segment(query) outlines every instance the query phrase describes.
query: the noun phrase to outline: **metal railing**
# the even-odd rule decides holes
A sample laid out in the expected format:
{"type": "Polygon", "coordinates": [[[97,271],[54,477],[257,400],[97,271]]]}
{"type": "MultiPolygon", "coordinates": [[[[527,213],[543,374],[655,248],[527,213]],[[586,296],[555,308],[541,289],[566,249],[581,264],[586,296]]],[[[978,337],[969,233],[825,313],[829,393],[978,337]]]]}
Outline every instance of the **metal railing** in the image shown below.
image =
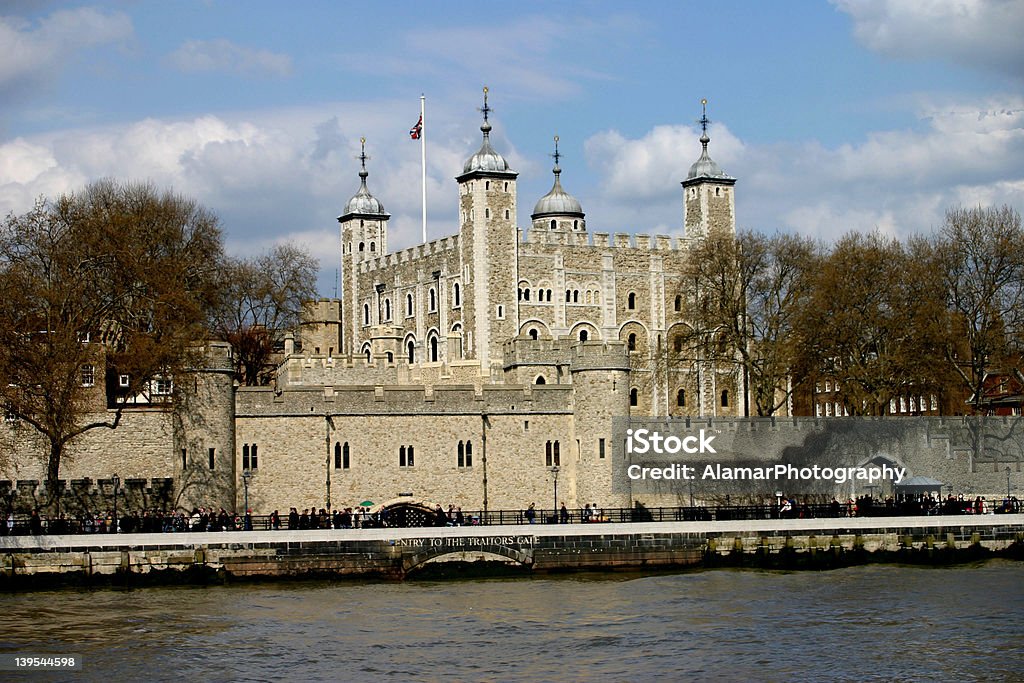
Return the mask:
{"type": "MultiPolygon", "coordinates": [[[[750,520],[863,517],[976,514],[972,501],[944,501],[935,505],[911,501],[899,503],[862,499],[854,503],[798,504],[789,509],[774,505],[742,505],[675,507],[647,507],[561,510],[539,509],[462,511],[461,518],[428,516],[420,526],[487,526],[504,525],[663,522],[750,520]]],[[[279,516],[276,525],[271,515],[215,515],[196,518],[180,514],[149,513],[145,516],[127,515],[119,517],[116,525],[120,533],[181,533],[205,531],[278,530],[369,528],[397,526],[386,511],[372,514],[305,516],[290,520],[287,515],[279,516]]],[[[110,513],[53,519],[23,515],[0,518],[0,535],[112,533],[116,521],[110,513]]],[[[1022,512],[1022,502],[1014,498],[1007,501],[993,501],[987,511],[998,514],[1022,512]]]]}

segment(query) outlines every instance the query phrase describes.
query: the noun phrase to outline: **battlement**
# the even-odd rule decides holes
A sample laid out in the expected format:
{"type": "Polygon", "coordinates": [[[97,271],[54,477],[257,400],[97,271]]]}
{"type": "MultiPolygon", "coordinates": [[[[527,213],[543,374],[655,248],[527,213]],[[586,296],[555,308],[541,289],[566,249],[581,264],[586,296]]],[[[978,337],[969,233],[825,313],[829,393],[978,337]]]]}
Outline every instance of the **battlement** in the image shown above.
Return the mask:
{"type": "Polygon", "coordinates": [[[677,251],[689,249],[692,240],[684,237],[675,237],[668,235],[658,235],[619,233],[614,234],[600,233],[552,231],[541,229],[520,230],[520,240],[523,245],[556,245],[577,246],[604,249],[630,249],[638,251],[677,251]]]}
{"type": "Polygon", "coordinates": [[[461,242],[459,234],[440,238],[424,244],[419,244],[412,247],[373,258],[359,263],[358,268],[360,273],[367,273],[389,268],[399,265],[417,261],[430,256],[458,252],[461,242]]]}
{"type": "Polygon", "coordinates": [[[276,391],[268,387],[240,387],[237,394],[237,417],[306,417],[323,419],[324,415],[354,415],[463,414],[518,414],[545,413],[568,414],[572,410],[572,385],[531,386],[527,385],[487,385],[479,387],[460,385],[439,386],[327,385],[288,388],[276,391]]]}

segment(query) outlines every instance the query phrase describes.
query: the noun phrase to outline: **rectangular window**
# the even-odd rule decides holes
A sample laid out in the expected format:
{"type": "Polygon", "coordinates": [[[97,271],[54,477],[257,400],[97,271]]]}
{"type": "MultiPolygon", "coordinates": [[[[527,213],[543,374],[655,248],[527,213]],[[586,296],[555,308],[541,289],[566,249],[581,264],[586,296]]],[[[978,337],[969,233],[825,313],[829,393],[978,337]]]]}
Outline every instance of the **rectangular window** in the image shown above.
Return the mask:
{"type": "Polygon", "coordinates": [[[187,466],[187,449],[183,448],[181,450],[181,457],[182,469],[185,469],[187,466]]]}
{"type": "Polygon", "coordinates": [[[258,446],[254,443],[251,448],[250,462],[252,471],[258,469],[258,446]]]}
{"type": "Polygon", "coordinates": [[[158,378],[152,381],[152,390],[154,395],[167,395],[171,394],[172,388],[172,383],[170,379],[158,378]]]}
{"type": "Polygon", "coordinates": [[[130,376],[127,374],[119,374],[119,385],[121,388],[125,388],[129,387],[130,383],[130,376]]]}
{"type": "Polygon", "coordinates": [[[95,383],[95,366],[91,364],[86,364],[81,366],[81,383],[83,387],[92,387],[95,383]]]}
{"type": "Polygon", "coordinates": [[[604,459],[606,456],[606,446],[604,438],[600,438],[598,443],[599,457],[600,459],[604,459]]]}
{"type": "Polygon", "coordinates": [[[248,444],[243,444],[242,467],[243,470],[250,470],[250,449],[248,444]]]}
{"type": "Polygon", "coordinates": [[[208,451],[209,469],[214,471],[215,465],[215,448],[209,448],[208,451]]]}

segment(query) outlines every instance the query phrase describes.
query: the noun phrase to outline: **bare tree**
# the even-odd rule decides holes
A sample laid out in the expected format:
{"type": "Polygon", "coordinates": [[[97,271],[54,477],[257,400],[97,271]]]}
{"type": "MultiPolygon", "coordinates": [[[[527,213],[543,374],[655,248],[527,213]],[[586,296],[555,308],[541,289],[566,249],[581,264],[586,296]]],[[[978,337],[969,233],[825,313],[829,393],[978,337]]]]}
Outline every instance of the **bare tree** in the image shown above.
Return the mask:
{"type": "Polygon", "coordinates": [[[794,322],[809,299],[809,275],[814,269],[820,251],[812,239],[780,234],[769,237],[753,232],[742,232],[737,235],[713,235],[704,240],[691,252],[684,279],[687,284],[685,312],[690,324],[674,343],[683,355],[720,367],[733,366],[742,374],[752,402],[751,408],[760,416],[770,416],[786,405],[806,373],[793,373],[800,363],[798,329],[794,322]]]}
{"type": "Polygon", "coordinates": [[[224,279],[225,299],[214,316],[213,327],[220,339],[231,343],[235,352],[236,372],[240,382],[246,385],[265,385],[272,379],[274,369],[270,363],[275,347],[287,331],[297,329],[301,320],[303,302],[316,297],[315,283],[318,271],[318,262],[310,253],[294,245],[277,245],[270,252],[251,259],[233,260],[225,270],[224,279]]]}
{"type": "Polygon", "coordinates": [[[812,283],[812,300],[799,324],[805,333],[804,355],[811,373],[838,381],[841,387],[841,397],[851,414],[884,415],[893,398],[910,391],[916,395],[935,392],[942,363],[932,326],[928,322],[930,306],[927,302],[934,294],[916,274],[915,261],[899,241],[876,233],[850,233],[839,240],[815,274],[812,283]]]}
{"type": "Polygon", "coordinates": [[[0,234],[0,394],[8,415],[30,425],[46,441],[46,483],[52,501],[59,500],[60,465],[69,442],[91,429],[117,429],[125,407],[159,381],[165,389],[197,361],[197,342],[205,338],[204,323],[217,298],[216,274],[222,261],[221,235],[216,217],[189,200],[168,192],[158,193],[152,186],[100,181],[77,194],[65,195],[53,202],[39,201],[28,214],[7,216],[0,234]],[[108,376],[118,377],[121,391],[105,400],[103,388],[108,376]]]}
{"type": "Polygon", "coordinates": [[[947,361],[972,398],[976,409],[983,398],[985,373],[1019,362],[1021,343],[1024,339],[1024,234],[1019,213],[1006,205],[996,208],[952,209],[947,212],[945,224],[938,238],[933,243],[933,268],[941,279],[946,298],[948,322],[942,350],[947,361]]]}

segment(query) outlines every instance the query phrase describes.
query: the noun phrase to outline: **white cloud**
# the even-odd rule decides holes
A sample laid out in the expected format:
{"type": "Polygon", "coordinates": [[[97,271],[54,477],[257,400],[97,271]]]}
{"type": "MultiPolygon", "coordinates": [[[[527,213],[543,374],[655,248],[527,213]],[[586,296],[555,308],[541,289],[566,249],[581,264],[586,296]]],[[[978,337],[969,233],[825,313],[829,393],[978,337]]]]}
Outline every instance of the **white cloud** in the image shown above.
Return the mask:
{"type": "Polygon", "coordinates": [[[858,40],[870,49],[898,58],[947,60],[977,69],[997,69],[1017,79],[1024,77],[1024,4],[1017,0],[832,0],[837,8],[850,15],[854,22],[854,33],[858,40]]]}
{"type": "Polygon", "coordinates": [[[129,40],[133,34],[132,22],[128,16],[119,12],[105,13],[92,8],[83,8],[56,11],[34,24],[11,16],[0,16],[0,45],[4,46],[4,55],[0,62],[0,96],[17,87],[35,87],[44,82],[82,50],[112,43],[119,43],[129,40]]]}
{"type": "MultiPolygon", "coordinates": [[[[739,226],[768,231],[783,229],[831,240],[851,230],[878,230],[898,236],[929,232],[942,222],[945,210],[954,205],[1009,204],[1024,211],[1024,97],[1006,96],[978,105],[935,103],[923,105],[919,115],[927,125],[925,131],[877,131],[859,143],[827,148],[815,142],[791,144],[753,145],[742,142],[723,126],[712,127],[709,154],[730,174],[737,177],[737,213],[739,226]]],[[[679,231],[682,219],[679,182],[699,153],[698,131],[685,126],[659,126],[638,139],[628,139],[614,131],[599,133],[586,141],[587,160],[602,175],[601,194],[583,199],[590,229],[597,231],[624,230],[642,232],[679,231]]]]}
{"type": "Polygon", "coordinates": [[[261,49],[253,49],[238,45],[226,39],[218,39],[209,41],[189,40],[167,57],[167,62],[179,70],[187,72],[224,72],[249,76],[264,75],[283,77],[292,74],[292,60],[290,56],[261,49]]]}
{"type": "MultiPolygon", "coordinates": [[[[320,288],[326,295],[332,291],[338,256],[337,217],[358,187],[359,136],[368,137],[369,187],[391,213],[389,245],[397,250],[418,243],[421,229],[419,145],[408,140],[408,108],[391,103],[339,104],[261,113],[209,115],[182,120],[150,119],[98,128],[76,128],[0,143],[0,214],[26,212],[37,197],[79,190],[88,182],[105,177],[136,181],[148,181],[190,196],[219,215],[225,228],[227,246],[232,253],[250,255],[281,241],[294,240],[309,247],[322,263],[320,288]]],[[[428,179],[431,239],[457,231],[457,197],[453,177],[461,171],[463,161],[480,142],[437,126],[431,132],[428,179]]]]}

